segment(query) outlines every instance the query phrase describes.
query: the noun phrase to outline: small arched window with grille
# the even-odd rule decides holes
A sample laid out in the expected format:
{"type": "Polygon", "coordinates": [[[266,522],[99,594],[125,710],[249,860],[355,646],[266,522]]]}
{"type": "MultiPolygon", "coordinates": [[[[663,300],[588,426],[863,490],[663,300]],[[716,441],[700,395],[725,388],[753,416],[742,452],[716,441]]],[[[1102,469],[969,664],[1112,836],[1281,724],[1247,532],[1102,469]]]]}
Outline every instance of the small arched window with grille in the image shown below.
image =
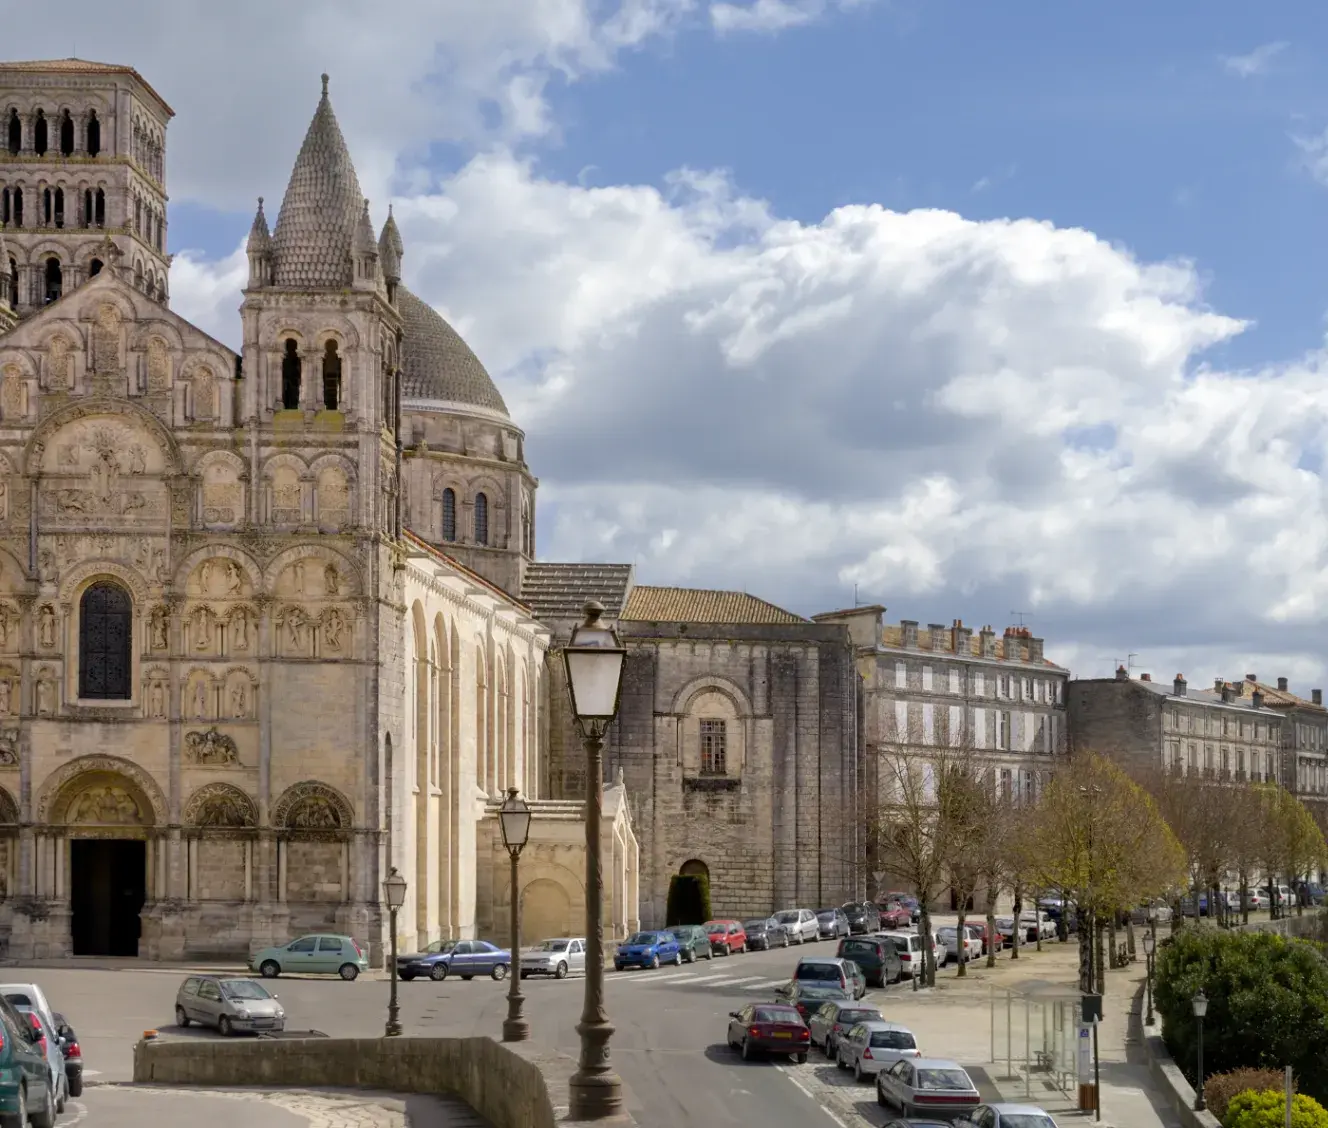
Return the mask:
{"type": "Polygon", "coordinates": [[[39,156],[43,156],[47,153],[49,146],[49,136],[48,123],[43,110],[37,110],[34,131],[33,151],[39,156]]]}
{"type": "Polygon", "coordinates": [[[103,188],[97,188],[94,200],[94,221],[96,225],[100,227],[105,225],[105,193],[103,188]]]}
{"type": "Polygon", "coordinates": [[[132,602],[128,593],[116,583],[97,582],[85,591],[80,602],[79,635],[79,698],[127,700],[131,697],[132,671],[132,602]]]}
{"type": "Polygon", "coordinates": [[[100,146],[100,124],[95,111],[90,111],[87,124],[86,139],[86,151],[89,156],[94,157],[99,156],[100,146]]]}
{"type": "Polygon", "coordinates": [[[22,143],[22,124],[16,109],[11,109],[7,123],[7,147],[10,155],[16,155],[20,152],[22,143]]]}
{"type": "Polygon", "coordinates": [[[474,539],[477,544],[485,545],[489,544],[489,515],[487,494],[481,492],[476,495],[474,503],[474,539]]]}
{"type": "Polygon", "coordinates": [[[73,154],[75,147],[75,127],[70,113],[67,109],[61,114],[59,126],[61,156],[68,157],[73,154]]]}
{"type": "Polygon", "coordinates": [[[456,541],[456,494],[452,488],[445,488],[442,495],[442,537],[444,541],[452,542],[456,541]]]}

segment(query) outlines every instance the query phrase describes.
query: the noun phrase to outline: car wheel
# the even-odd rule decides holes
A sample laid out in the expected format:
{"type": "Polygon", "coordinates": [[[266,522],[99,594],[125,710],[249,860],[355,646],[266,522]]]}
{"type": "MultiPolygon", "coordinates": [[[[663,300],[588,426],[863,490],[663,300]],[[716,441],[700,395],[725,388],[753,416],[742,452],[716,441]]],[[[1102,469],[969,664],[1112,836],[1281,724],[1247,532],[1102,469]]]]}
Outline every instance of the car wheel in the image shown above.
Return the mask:
{"type": "Polygon", "coordinates": [[[660,967],[660,961],[657,955],[652,957],[649,965],[650,969],[655,970],[660,967]]]}
{"type": "Polygon", "coordinates": [[[359,971],[357,966],[350,963],[345,963],[339,969],[339,975],[345,981],[353,981],[358,977],[359,971]]]}
{"type": "Polygon", "coordinates": [[[233,1035],[234,1031],[232,1022],[229,1016],[224,1015],[220,1017],[218,1024],[218,1031],[222,1036],[229,1037],[233,1035]]]}
{"type": "Polygon", "coordinates": [[[68,1088],[69,1095],[73,1098],[77,1098],[81,1096],[83,1089],[83,1083],[81,1071],[75,1074],[69,1079],[68,1088]]]}
{"type": "Polygon", "coordinates": [[[566,978],[568,973],[568,966],[566,962],[560,962],[555,971],[555,978],[560,980],[566,978]]]}
{"type": "Polygon", "coordinates": [[[713,948],[707,947],[706,957],[708,961],[713,960],[714,956],[713,948]]]}
{"type": "Polygon", "coordinates": [[[57,1115],[62,1114],[65,1110],[67,1099],[67,1081],[62,1075],[57,1082],[57,1093],[55,1109],[57,1115]]]}
{"type": "Polygon", "coordinates": [[[844,1070],[848,1067],[836,1049],[835,1058],[835,1065],[838,1070],[844,1070]]]}
{"type": "Polygon", "coordinates": [[[682,966],[683,962],[682,952],[678,950],[675,954],[672,962],[674,966],[682,966]]]}
{"type": "Polygon", "coordinates": [[[429,976],[432,981],[441,982],[447,978],[449,971],[449,966],[445,963],[436,963],[430,969],[429,976]]]}
{"type": "Polygon", "coordinates": [[[54,1102],[48,1083],[44,1087],[45,1091],[42,1109],[38,1112],[30,1112],[28,1116],[28,1123],[34,1128],[54,1128],[56,1115],[54,1106],[54,1102]]]}
{"type": "Polygon", "coordinates": [[[501,981],[506,978],[509,969],[507,964],[503,963],[497,963],[491,971],[491,976],[494,981],[501,981]]]}
{"type": "Polygon", "coordinates": [[[854,1069],[854,1080],[859,1083],[861,1083],[865,1080],[865,1076],[862,1070],[860,1062],[855,1062],[854,1069]]]}
{"type": "Polygon", "coordinates": [[[781,947],[786,949],[789,945],[789,941],[788,937],[785,932],[781,937],[781,947]]]}
{"type": "Polygon", "coordinates": [[[732,950],[730,946],[726,945],[723,948],[722,953],[725,957],[732,955],[732,950]]]}
{"type": "Polygon", "coordinates": [[[798,1053],[793,1055],[792,1056],[792,1061],[796,1064],[804,1064],[807,1060],[807,1053],[798,1053]]]}
{"type": "Polygon", "coordinates": [[[745,1037],[741,1043],[740,1051],[742,1060],[747,1061],[753,1060],[753,1052],[748,1041],[745,1037]]]}
{"type": "Polygon", "coordinates": [[[684,956],[685,962],[690,964],[695,962],[696,958],[694,950],[688,949],[684,956]]]}
{"type": "Polygon", "coordinates": [[[28,1117],[26,1095],[26,1089],[20,1085],[17,1098],[17,1112],[12,1116],[0,1117],[0,1124],[5,1128],[28,1128],[28,1117]]]}
{"type": "Polygon", "coordinates": [[[182,1007],[178,1005],[175,1008],[175,1018],[177,1027],[185,1028],[189,1026],[191,1021],[182,1007]]]}
{"type": "Polygon", "coordinates": [[[398,978],[406,983],[412,981],[416,976],[412,973],[398,972],[398,978]]]}
{"type": "Polygon", "coordinates": [[[280,966],[275,960],[266,960],[260,966],[259,970],[261,975],[266,978],[274,978],[280,976],[280,966]]]}

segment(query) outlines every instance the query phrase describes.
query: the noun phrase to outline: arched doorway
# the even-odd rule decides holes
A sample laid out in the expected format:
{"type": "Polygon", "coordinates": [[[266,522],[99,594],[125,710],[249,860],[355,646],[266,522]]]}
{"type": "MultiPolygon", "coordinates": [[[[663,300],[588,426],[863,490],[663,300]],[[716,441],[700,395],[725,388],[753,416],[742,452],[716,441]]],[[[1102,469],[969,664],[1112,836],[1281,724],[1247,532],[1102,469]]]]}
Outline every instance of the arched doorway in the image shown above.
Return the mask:
{"type": "Polygon", "coordinates": [[[154,821],[153,806],[138,783],[112,769],[93,769],[77,774],[60,789],[51,808],[50,821],[59,832],[45,842],[45,853],[51,857],[51,875],[44,881],[48,895],[68,900],[71,912],[72,955],[138,956],[142,929],[141,914],[148,891],[148,840],[154,821]],[[68,842],[67,860],[62,846],[68,842]]]}
{"type": "Polygon", "coordinates": [[[571,900],[567,892],[559,883],[547,878],[540,878],[529,883],[521,890],[521,932],[523,944],[536,944],[545,939],[572,935],[577,930],[573,918],[571,900]]]}
{"type": "Polygon", "coordinates": [[[707,864],[699,860],[694,859],[683,863],[679,871],[681,875],[703,877],[709,880],[709,873],[707,864]]]}

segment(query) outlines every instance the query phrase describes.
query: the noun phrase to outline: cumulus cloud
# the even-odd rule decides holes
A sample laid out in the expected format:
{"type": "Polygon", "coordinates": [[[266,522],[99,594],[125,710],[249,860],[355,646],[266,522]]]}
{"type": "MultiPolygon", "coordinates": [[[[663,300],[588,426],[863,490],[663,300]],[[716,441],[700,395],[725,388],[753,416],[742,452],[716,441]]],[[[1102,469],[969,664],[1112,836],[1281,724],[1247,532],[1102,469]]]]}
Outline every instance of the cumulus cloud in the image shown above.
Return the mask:
{"type": "Polygon", "coordinates": [[[1250,78],[1267,72],[1273,60],[1290,45],[1284,41],[1277,41],[1264,44],[1243,55],[1219,55],[1219,62],[1228,73],[1240,78],[1250,78]]]}
{"type": "Polygon", "coordinates": [[[747,0],[737,3],[721,0],[710,5],[711,22],[718,32],[776,32],[815,21],[832,9],[846,9],[864,6],[873,0],[747,0]]]}

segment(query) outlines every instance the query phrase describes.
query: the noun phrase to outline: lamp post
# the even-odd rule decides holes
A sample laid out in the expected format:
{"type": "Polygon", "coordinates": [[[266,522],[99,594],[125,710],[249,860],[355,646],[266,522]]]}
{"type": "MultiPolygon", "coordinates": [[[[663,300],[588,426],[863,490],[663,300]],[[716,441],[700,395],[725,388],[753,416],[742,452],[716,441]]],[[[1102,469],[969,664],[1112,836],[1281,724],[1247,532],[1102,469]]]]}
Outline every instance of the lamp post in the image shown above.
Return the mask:
{"type": "Polygon", "coordinates": [[[1153,959],[1156,941],[1154,933],[1150,931],[1145,933],[1142,939],[1146,960],[1146,985],[1147,1011],[1145,1021],[1145,1026],[1153,1025],[1154,1019],[1152,989],[1153,969],[1153,959]]]}
{"type": "Polygon", "coordinates": [[[1197,1112],[1207,1109],[1204,1094],[1203,1041],[1204,1018],[1208,1008],[1208,1000],[1201,987],[1192,998],[1192,1006],[1197,1025],[1197,1068],[1195,1089],[1196,1093],[1194,1108],[1197,1112]]]}
{"type": "Polygon", "coordinates": [[[584,743],[587,759],[586,782],[586,932],[587,954],[582,1017],[576,1028],[580,1038],[579,1066],[569,1082],[571,1120],[596,1120],[618,1115],[623,1109],[622,1084],[611,1065],[608,1044],[614,1030],[604,1006],[603,905],[600,832],[603,791],[603,746],[606,729],[617,713],[626,652],[613,629],[601,622],[604,606],[592,601],[584,605],[585,622],[575,628],[563,654],[571,705],[584,743]]]}
{"type": "Polygon", "coordinates": [[[519,857],[528,840],[531,820],[530,806],[519,796],[518,788],[511,787],[499,812],[499,821],[504,845],[509,854],[511,869],[510,878],[511,896],[510,919],[511,969],[508,996],[508,1014],[502,1028],[502,1041],[509,1042],[528,1040],[531,1029],[523,1014],[524,996],[521,991],[520,912],[519,857]]]}
{"type": "Polygon", "coordinates": [[[394,866],[383,884],[384,898],[389,908],[390,924],[390,992],[385,1036],[392,1037],[401,1036],[402,1030],[399,1018],[398,991],[397,942],[397,920],[398,912],[404,903],[407,885],[405,880],[394,866]]]}

